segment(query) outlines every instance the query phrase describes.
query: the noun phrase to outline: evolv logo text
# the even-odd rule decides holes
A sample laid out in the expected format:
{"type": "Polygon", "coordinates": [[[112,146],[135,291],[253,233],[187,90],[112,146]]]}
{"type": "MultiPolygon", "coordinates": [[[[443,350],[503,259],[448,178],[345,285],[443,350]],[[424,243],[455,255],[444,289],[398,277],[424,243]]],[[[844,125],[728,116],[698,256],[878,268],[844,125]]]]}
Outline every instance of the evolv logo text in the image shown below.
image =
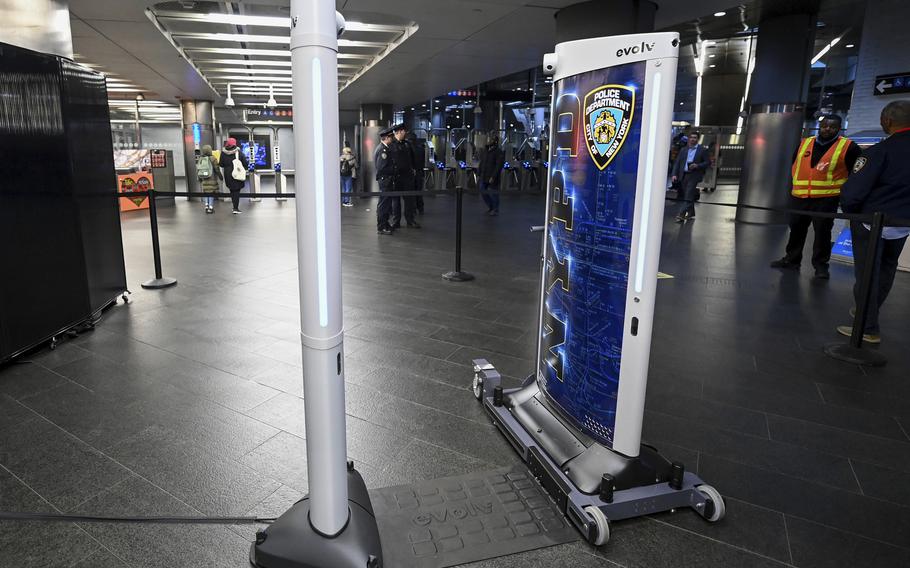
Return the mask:
{"type": "Polygon", "coordinates": [[[617,57],[627,56],[632,54],[636,54],[648,52],[653,50],[655,43],[649,43],[643,42],[639,45],[636,45],[628,47],[618,49],[616,53],[617,57]]]}

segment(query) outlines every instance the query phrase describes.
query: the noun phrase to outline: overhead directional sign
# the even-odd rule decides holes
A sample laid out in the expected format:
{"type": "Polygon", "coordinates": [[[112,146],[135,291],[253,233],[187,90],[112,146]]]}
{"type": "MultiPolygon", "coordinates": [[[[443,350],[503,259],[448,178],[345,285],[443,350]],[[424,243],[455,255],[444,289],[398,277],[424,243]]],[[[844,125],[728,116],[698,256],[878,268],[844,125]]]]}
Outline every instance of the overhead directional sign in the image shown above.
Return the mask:
{"type": "Polygon", "coordinates": [[[893,74],[876,76],[874,86],[873,94],[876,96],[890,95],[910,92],[910,71],[905,73],[893,74]]]}

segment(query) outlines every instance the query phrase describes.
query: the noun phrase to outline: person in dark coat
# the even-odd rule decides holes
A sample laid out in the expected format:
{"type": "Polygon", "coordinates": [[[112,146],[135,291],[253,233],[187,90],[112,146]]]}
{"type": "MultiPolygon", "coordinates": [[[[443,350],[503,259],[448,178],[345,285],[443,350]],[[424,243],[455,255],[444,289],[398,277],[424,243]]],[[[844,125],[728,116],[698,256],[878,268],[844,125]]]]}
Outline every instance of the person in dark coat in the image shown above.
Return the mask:
{"type": "MultiPolygon", "coordinates": [[[[499,132],[493,130],[488,136],[488,141],[485,147],[478,152],[478,170],[479,190],[482,192],[499,190],[500,177],[504,165],[505,155],[499,144],[499,132]]],[[[488,208],[487,213],[493,217],[499,214],[500,197],[498,193],[482,193],[482,197],[488,208]]]]}
{"type": "MultiPolygon", "coordinates": [[[[858,306],[865,300],[860,296],[862,276],[866,266],[872,261],[874,267],[863,340],[870,343],[881,343],[879,313],[892,287],[898,267],[899,258],[910,233],[905,221],[910,221],[910,111],[910,100],[896,100],[885,106],[881,114],[880,123],[888,138],[864,151],[854,164],[850,175],[841,190],[841,207],[846,214],[870,214],[878,212],[885,214],[885,225],[875,258],[869,258],[868,247],[872,232],[869,224],[850,220],[856,282],[854,286],[854,305],[858,306]]],[[[852,325],[837,326],[839,334],[852,336],[852,325]]]]}
{"type": "Polygon", "coordinates": [[[233,207],[233,214],[240,214],[239,204],[240,198],[239,194],[246,184],[246,178],[239,180],[233,177],[234,165],[234,160],[239,160],[245,173],[249,171],[249,161],[238,148],[236,138],[230,137],[225,142],[219,158],[219,164],[223,172],[223,178],[230,193],[233,207]]]}
{"type": "Polygon", "coordinates": [[[393,139],[391,127],[379,132],[380,141],[374,153],[374,159],[375,174],[379,187],[380,196],[376,207],[377,219],[377,232],[381,235],[392,235],[393,231],[390,219],[392,212],[392,198],[390,194],[394,189],[394,183],[396,171],[394,162],[392,158],[391,145],[393,139]]]}
{"type": "MultiPolygon", "coordinates": [[[[414,191],[423,191],[425,184],[425,174],[424,167],[426,163],[426,146],[425,141],[419,140],[413,132],[409,132],[407,138],[411,146],[414,153],[415,178],[414,191]]],[[[424,214],[424,201],[423,196],[417,195],[415,199],[416,212],[420,214],[424,214]]]]}
{"type": "MultiPolygon", "coordinates": [[[[404,124],[398,124],[393,127],[393,139],[390,145],[390,150],[395,169],[395,175],[393,183],[395,192],[414,192],[416,173],[416,155],[413,147],[407,139],[407,130],[404,124]]],[[[392,196],[392,229],[400,228],[403,201],[403,212],[408,228],[422,228],[415,218],[416,208],[416,196],[392,196]]]]}
{"type": "Polygon", "coordinates": [[[678,196],[682,201],[676,221],[683,222],[688,219],[695,219],[694,203],[697,198],[699,190],[697,184],[701,182],[710,163],[708,148],[698,143],[700,135],[697,131],[688,135],[687,147],[681,149],[674,163],[671,173],[671,181],[679,184],[678,196]]]}

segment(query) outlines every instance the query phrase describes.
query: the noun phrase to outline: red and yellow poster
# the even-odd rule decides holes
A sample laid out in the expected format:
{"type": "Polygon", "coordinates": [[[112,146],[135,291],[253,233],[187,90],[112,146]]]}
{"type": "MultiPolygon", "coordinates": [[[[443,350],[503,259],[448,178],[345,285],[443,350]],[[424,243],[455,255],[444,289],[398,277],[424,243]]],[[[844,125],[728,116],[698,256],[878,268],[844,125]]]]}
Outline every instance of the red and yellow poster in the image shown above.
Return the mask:
{"type": "Polygon", "coordinates": [[[153,175],[148,172],[135,172],[137,173],[118,174],[118,192],[127,196],[120,198],[120,211],[131,211],[145,209],[149,208],[148,196],[144,195],[137,195],[129,196],[128,194],[147,191],[154,188],[153,175]]]}

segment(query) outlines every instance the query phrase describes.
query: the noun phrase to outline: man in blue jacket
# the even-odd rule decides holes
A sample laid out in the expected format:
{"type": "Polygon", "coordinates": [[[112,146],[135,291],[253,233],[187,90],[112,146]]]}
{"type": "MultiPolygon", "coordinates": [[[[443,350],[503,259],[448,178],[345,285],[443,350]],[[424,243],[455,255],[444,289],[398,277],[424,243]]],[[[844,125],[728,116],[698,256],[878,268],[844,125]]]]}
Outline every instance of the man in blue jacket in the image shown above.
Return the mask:
{"type": "Polygon", "coordinates": [[[673,183],[679,182],[678,198],[682,201],[676,221],[681,223],[688,219],[691,220],[695,218],[695,210],[694,203],[697,198],[699,191],[697,184],[701,182],[710,163],[709,153],[706,147],[698,143],[700,135],[697,131],[688,135],[687,147],[681,149],[674,163],[671,174],[673,183]]]}
{"type": "MultiPolygon", "coordinates": [[[[891,101],[882,111],[880,123],[888,138],[866,150],[854,165],[852,174],[842,188],[841,206],[845,213],[869,214],[877,212],[884,213],[886,225],[889,219],[910,220],[910,100],[891,101]]],[[[851,228],[855,271],[854,300],[856,306],[863,300],[859,296],[862,274],[868,262],[875,263],[863,339],[870,343],[880,343],[879,312],[891,289],[897,269],[900,255],[910,232],[909,226],[885,226],[875,258],[868,258],[867,249],[871,233],[869,225],[862,222],[851,221],[851,228]]],[[[847,325],[836,328],[843,335],[850,336],[853,327],[847,325]]]]}

